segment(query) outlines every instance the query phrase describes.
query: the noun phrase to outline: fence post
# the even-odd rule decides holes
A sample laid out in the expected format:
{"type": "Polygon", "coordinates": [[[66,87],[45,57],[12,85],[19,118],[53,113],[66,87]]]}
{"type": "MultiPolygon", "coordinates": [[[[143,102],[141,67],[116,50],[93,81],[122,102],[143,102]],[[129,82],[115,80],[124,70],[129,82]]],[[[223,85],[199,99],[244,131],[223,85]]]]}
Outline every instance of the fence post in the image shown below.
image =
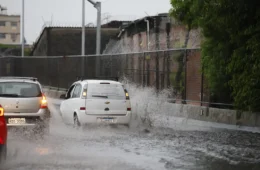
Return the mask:
{"type": "MultiPolygon", "coordinates": [[[[168,17],[168,20],[166,24],[166,37],[167,41],[166,39],[167,43],[167,52],[166,56],[167,54],[166,60],[167,64],[166,62],[167,65],[166,68],[167,66],[166,71],[167,69],[166,74],[167,79],[166,77],[167,88],[170,88],[170,63],[169,50],[171,47],[170,42],[171,44],[170,40],[171,32],[171,17],[168,17]]],[[[164,76],[165,74],[165,68],[164,70],[164,76]]]]}
{"type": "Polygon", "coordinates": [[[110,77],[113,77],[112,70],[113,72],[112,63],[113,63],[112,60],[112,55],[110,55],[110,77]]]}
{"type": "Polygon", "coordinates": [[[135,54],[131,54],[129,55],[130,57],[130,69],[129,67],[130,75],[131,79],[129,79],[133,82],[135,82],[134,79],[134,73],[133,69],[134,65],[134,60],[133,55],[135,54]]]}
{"type": "Polygon", "coordinates": [[[128,61],[129,63],[128,59],[129,61],[128,57],[129,58],[127,54],[126,55],[126,61],[125,74],[128,80],[128,72],[129,64],[128,61]]]}
{"type": "Polygon", "coordinates": [[[46,80],[47,85],[51,86],[52,85],[49,78],[49,68],[50,70],[49,65],[49,59],[50,58],[46,57],[47,61],[47,67],[46,76],[47,82],[46,80]]]}
{"type": "Polygon", "coordinates": [[[166,88],[165,87],[165,71],[166,73],[165,69],[166,67],[165,66],[166,62],[165,51],[163,51],[163,69],[162,74],[163,72],[162,76],[162,80],[163,80],[161,84],[162,89],[166,88]]]}
{"type": "MultiPolygon", "coordinates": [[[[101,58],[100,54],[99,54],[95,56],[95,77],[100,77],[100,74],[101,70],[100,72],[101,68],[100,66],[101,62],[101,58]]],[[[83,63],[86,64],[86,63],[87,62],[83,63]]]]}
{"type": "Polygon", "coordinates": [[[186,95],[187,81],[187,49],[185,49],[184,62],[184,90],[183,95],[182,99],[183,97],[182,103],[184,104],[188,103],[186,101],[186,95]]]}
{"type": "Polygon", "coordinates": [[[159,71],[159,54],[157,50],[156,55],[156,89],[158,94],[159,90],[159,84],[160,80],[159,71]]]}
{"type": "Polygon", "coordinates": [[[59,58],[57,58],[57,77],[58,83],[57,86],[59,90],[60,87],[60,71],[59,58]]]}
{"type": "Polygon", "coordinates": [[[204,75],[203,70],[204,72],[203,67],[202,65],[201,81],[201,105],[202,107],[203,103],[204,98],[203,100],[204,96],[203,97],[204,90],[204,75]]]}
{"type": "Polygon", "coordinates": [[[143,84],[142,83],[142,75],[141,71],[142,63],[141,53],[138,53],[138,71],[139,81],[139,85],[143,84]]]}
{"type": "Polygon", "coordinates": [[[167,78],[167,88],[170,88],[170,60],[169,49],[167,52],[167,58],[166,65],[167,63],[166,68],[167,66],[166,70],[167,69],[166,73],[167,75],[166,74],[167,78]]]}
{"type": "Polygon", "coordinates": [[[83,79],[84,76],[85,64],[84,60],[85,62],[85,58],[82,54],[81,59],[81,63],[82,61],[81,66],[81,76],[83,79]]]}
{"type": "Polygon", "coordinates": [[[150,86],[150,54],[151,53],[147,52],[148,55],[146,56],[147,66],[147,86],[150,86]]]}

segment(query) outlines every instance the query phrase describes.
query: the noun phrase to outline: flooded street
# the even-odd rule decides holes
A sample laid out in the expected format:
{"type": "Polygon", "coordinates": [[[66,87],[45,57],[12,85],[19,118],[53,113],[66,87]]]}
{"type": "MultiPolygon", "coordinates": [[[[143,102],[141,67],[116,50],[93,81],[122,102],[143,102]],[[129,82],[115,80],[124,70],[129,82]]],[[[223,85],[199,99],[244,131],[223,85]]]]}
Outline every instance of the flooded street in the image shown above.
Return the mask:
{"type": "Polygon", "coordinates": [[[117,170],[122,169],[134,169],[138,170],[149,169],[199,170],[256,170],[260,169],[260,134],[256,133],[244,132],[232,130],[225,130],[208,128],[204,128],[193,126],[184,129],[180,126],[175,129],[157,128],[148,128],[144,126],[136,126],[129,129],[125,127],[97,126],[87,126],[80,129],[75,129],[63,123],[60,116],[57,105],[50,103],[48,104],[53,114],[51,125],[51,133],[42,140],[37,139],[29,135],[24,136],[20,134],[9,133],[8,148],[8,160],[5,166],[0,168],[6,170],[35,170],[48,169],[89,170],[96,169],[100,170],[113,169],[117,170]]]}

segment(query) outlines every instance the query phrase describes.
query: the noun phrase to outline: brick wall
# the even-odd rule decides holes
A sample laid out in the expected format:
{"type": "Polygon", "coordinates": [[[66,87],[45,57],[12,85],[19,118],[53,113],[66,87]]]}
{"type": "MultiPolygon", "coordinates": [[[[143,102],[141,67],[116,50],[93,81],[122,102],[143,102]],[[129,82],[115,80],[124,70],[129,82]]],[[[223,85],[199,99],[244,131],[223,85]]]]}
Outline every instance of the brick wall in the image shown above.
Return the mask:
{"type": "Polygon", "coordinates": [[[200,101],[201,99],[201,90],[202,84],[201,79],[202,81],[201,65],[200,54],[199,52],[195,52],[191,51],[193,52],[188,52],[188,55],[186,65],[187,66],[186,73],[186,99],[191,101],[186,103],[200,105],[200,103],[194,101],[200,101]]]}

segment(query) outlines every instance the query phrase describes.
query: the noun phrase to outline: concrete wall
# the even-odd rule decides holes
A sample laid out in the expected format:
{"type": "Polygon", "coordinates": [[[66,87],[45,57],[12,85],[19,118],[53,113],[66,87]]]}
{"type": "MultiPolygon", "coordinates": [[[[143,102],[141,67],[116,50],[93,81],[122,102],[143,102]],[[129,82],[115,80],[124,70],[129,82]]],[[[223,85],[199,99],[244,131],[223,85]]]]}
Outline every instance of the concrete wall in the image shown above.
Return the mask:
{"type": "Polygon", "coordinates": [[[225,124],[234,125],[245,126],[260,127],[260,114],[247,112],[243,112],[241,113],[241,117],[239,117],[239,112],[234,110],[225,109],[211,108],[209,107],[184,104],[164,103],[161,107],[164,112],[169,116],[184,117],[184,118],[198,120],[210,122],[221,123],[225,124]]]}
{"type": "MultiPolygon", "coordinates": [[[[82,31],[80,27],[45,27],[42,33],[36,43],[32,51],[32,55],[35,56],[59,56],[76,55],[80,55],[81,53],[81,31],[82,31]]],[[[85,54],[87,55],[96,54],[96,28],[88,27],[87,26],[85,31],[86,36],[85,49],[85,54]]],[[[101,50],[102,52],[105,48],[110,39],[111,38],[115,36],[118,32],[118,28],[102,28],[101,31],[101,50]]]]}

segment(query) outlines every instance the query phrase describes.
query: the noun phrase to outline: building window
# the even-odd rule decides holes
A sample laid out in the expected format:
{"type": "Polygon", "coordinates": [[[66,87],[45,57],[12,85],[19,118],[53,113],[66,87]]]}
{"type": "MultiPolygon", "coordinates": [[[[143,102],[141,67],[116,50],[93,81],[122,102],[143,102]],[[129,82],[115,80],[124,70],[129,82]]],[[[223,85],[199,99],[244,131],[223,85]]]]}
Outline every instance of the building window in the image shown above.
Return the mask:
{"type": "Polygon", "coordinates": [[[11,26],[13,27],[17,27],[17,22],[11,22],[11,26]]]}
{"type": "Polygon", "coordinates": [[[0,26],[6,26],[6,22],[4,21],[0,21],[0,26]]]}
{"type": "Polygon", "coordinates": [[[15,42],[17,38],[17,34],[11,34],[11,38],[13,42],[15,42]]]}
{"type": "Polygon", "coordinates": [[[0,33],[0,39],[5,39],[6,38],[6,34],[4,33],[0,33]]]}

